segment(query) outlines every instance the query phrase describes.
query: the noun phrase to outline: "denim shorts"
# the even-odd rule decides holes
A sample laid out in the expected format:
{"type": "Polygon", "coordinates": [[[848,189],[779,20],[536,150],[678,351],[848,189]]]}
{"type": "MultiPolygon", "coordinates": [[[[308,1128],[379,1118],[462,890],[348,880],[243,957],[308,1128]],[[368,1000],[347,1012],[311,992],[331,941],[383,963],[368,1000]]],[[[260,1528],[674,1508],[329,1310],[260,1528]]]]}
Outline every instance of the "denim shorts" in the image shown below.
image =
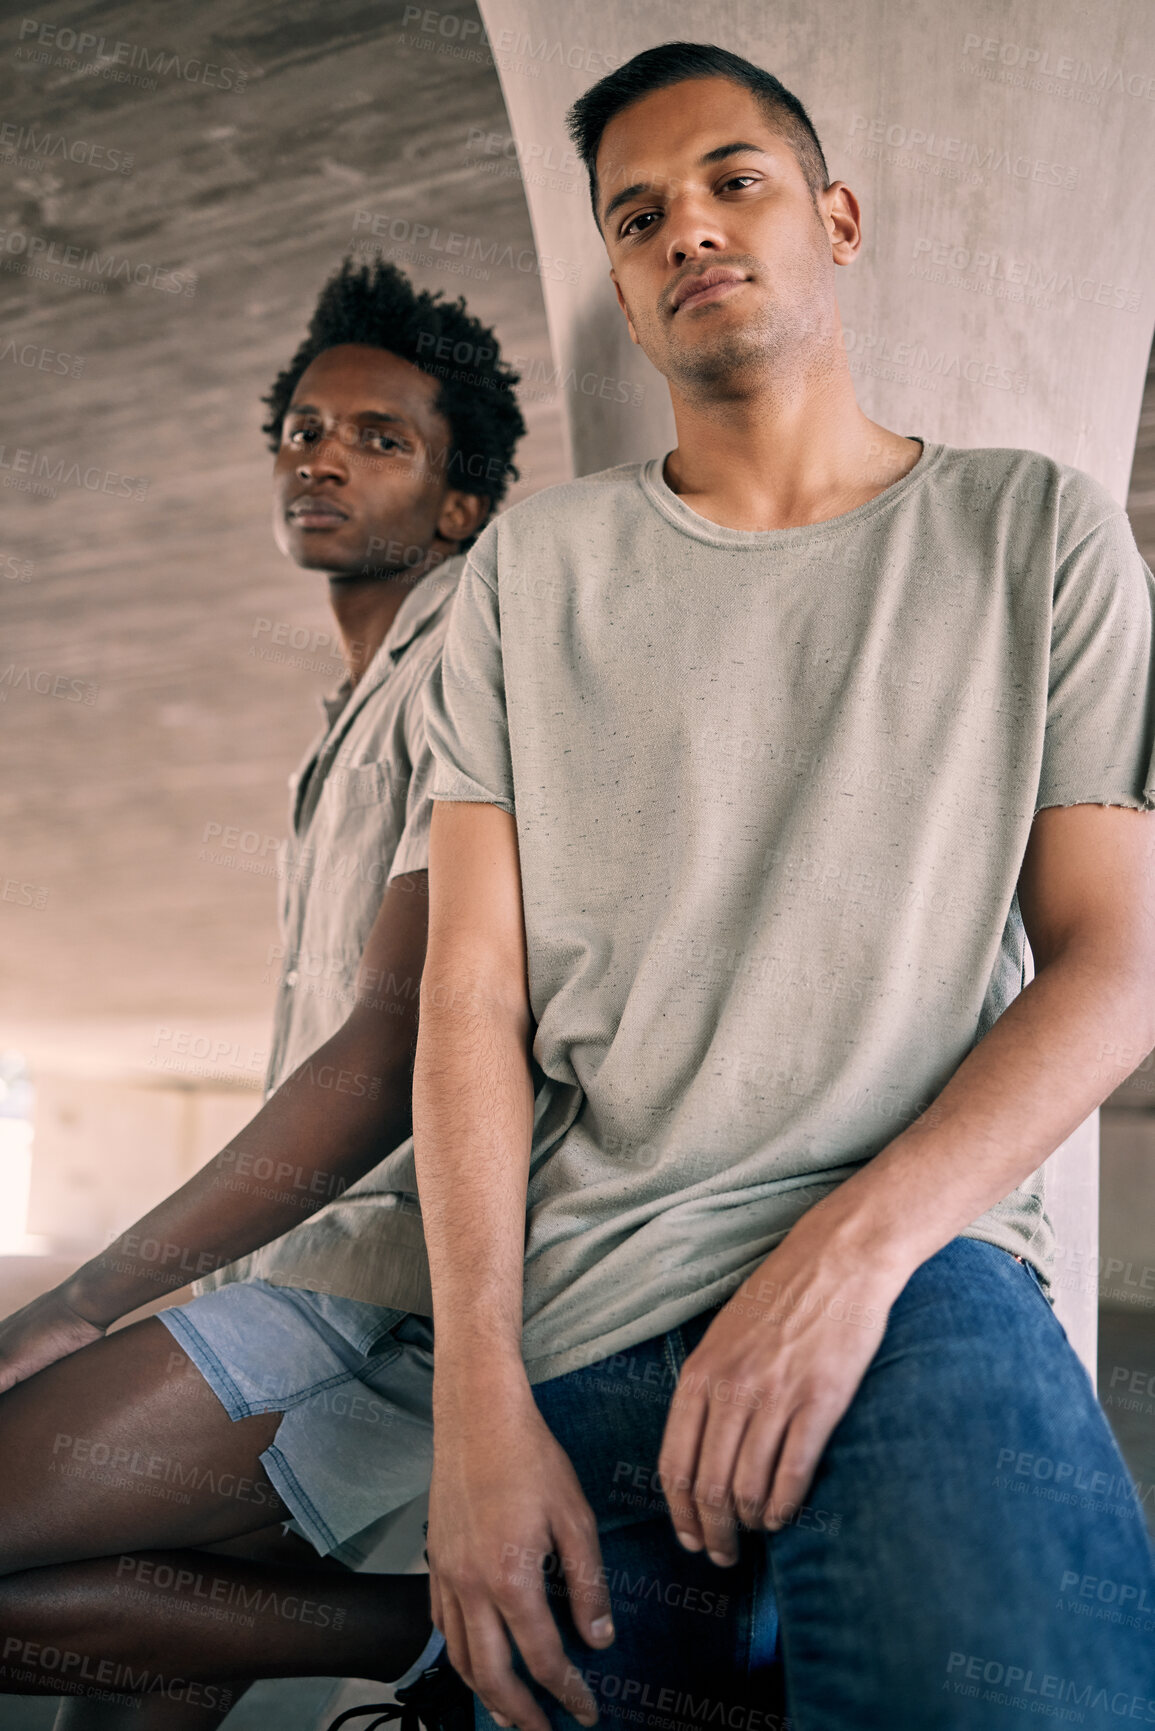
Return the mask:
{"type": "Polygon", "coordinates": [[[157,1315],[196,1366],[233,1420],[275,1410],[284,1414],[272,1444],[260,1457],[273,1485],[293,1516],[292,1526],[321,1553],[356,1566],[372,1546],[358,1543],[355,1536],[428,1491],[432,1460],[432,1326],[428,1319],[402,1311],[254,1279],[224,1285],[157,1315]]]}

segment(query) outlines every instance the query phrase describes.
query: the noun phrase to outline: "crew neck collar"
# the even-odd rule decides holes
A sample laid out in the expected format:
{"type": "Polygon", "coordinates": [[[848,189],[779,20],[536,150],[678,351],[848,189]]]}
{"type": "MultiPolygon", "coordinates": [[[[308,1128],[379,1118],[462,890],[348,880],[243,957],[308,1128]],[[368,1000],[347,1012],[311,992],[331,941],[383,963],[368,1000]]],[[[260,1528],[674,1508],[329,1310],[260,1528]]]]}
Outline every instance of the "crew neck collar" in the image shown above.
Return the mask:
{"type": "Polygon", "coordinates": [[[669,486],[662,475],[668,452],[642,463],[637,479],[650,503],[681,532],[713,545],[738,549],[796,548],[850,530],[891,509],[926,479],[939,463],[947,447],[913,434],[903,436],[920,440],[924,449],[910,470],[896,482],[857,508],[819,522],[780,529],[748,531],[718,524],[692,510],[669,486]]]}

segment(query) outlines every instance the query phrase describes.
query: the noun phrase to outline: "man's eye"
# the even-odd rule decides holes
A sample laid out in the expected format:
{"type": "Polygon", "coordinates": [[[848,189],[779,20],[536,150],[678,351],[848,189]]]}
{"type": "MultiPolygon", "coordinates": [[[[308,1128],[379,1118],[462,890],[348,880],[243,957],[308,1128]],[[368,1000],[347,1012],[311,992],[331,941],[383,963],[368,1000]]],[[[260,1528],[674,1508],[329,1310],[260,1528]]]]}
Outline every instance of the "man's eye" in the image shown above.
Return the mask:
{"type": "Polygon", "coordinates": [[[362,442],[383,451],[400,451],[405,448],[402,442],[395,436],[385,432],[370,430],[365,431],[362,436],[362,442]]]}
{"type": "Polygon", "coordinates": [[[637,229],[635,225],[645,223],[647,227],[650,225],[647,219],[657,220],[659,213],[655,211],[644,211],[629,219],[620,232],[623,238],[628,236],[633,232],[640,233],[646,231],[643,229],[637,229]]]}
{"type": "Polygon", "coordinates": [[[318,428],[310,426],[296,427],[287,434],[287,442],[291,445],[297,447],[314,442],[318,436],[318,428]]]}
{"type": "Polygon", "coordinates": [[[729,178],[723,183],[723,190],[736,186],[741,182],[752,184],[756,182],[758,177],[753,175],[737,175],[729,178]]]}

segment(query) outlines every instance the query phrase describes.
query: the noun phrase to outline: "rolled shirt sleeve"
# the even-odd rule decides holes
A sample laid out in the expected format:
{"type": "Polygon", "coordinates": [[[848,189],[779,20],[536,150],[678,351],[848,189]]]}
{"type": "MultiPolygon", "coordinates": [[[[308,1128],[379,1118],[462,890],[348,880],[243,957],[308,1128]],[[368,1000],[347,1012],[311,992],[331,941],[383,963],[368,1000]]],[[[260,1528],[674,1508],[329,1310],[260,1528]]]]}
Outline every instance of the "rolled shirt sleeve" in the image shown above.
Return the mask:
{"type": "Polygon", "coordinates": [[[1052,620],[1050,673],[1044,743],[1036,809],[1077,804],[1114,805],[1146,810],[1155,806],[1155,666],[1153,662],[1155,582],[1136,545],[1129,520],[1104,490],[1089,482],[1088,489],[1110,511],[1082,534],[1083,523],[1073,525],[1078,540],[1056,566],[1052,620]]]}
{"type": "Polygon", "coordinates": [[[514,810],[514,790],[506,706],[499,603],[495,568],[496,524],[483,534],[469,556],[452,606],[442,658],[425,687],[425,724],[433,765],[430,792],[433,799],[493,804],[512,814],[514,810]]]}

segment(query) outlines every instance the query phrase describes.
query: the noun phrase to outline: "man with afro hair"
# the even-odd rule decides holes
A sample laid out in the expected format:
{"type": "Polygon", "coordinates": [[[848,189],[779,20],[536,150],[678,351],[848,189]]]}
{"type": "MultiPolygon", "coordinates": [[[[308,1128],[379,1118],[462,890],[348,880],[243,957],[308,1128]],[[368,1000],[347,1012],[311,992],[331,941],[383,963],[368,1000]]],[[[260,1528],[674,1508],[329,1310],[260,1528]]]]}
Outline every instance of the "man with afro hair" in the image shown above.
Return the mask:
{"type": "Polygon", "coordinates": [[[0,1325],[0,1435],[12,1468],[0,1497],[0,1626],[6,1639],[0,1691],[69,1696],[59,1728],[216,1725],[257,1677],[323,1675],[381,1678],[415,1704],[428,1728],[472,1724],[471,1696],[445,1662],[424,1575],[355,1575],[388,1517],[427,1489],[431,1457],[431,1300],[410,1141],[410,1088],[426,930],[430,755],[424,732],[423,687],[439,656],[466,549],[503,498],[524,424],[496,338],[458,303],[415,289],[392,265],[343,263],[322,291],[304,341],[265,399],[274,465],[274,535],[283,553],[325,577],[348,671],[291,786],[290,830],[280,858],[282,969],[263,1108],[195,1177],[66,1281],[0,1325]],[[105,1336],[113,1322],[189,1280],[199,1274],[192,1300],[105,1336]]]}

